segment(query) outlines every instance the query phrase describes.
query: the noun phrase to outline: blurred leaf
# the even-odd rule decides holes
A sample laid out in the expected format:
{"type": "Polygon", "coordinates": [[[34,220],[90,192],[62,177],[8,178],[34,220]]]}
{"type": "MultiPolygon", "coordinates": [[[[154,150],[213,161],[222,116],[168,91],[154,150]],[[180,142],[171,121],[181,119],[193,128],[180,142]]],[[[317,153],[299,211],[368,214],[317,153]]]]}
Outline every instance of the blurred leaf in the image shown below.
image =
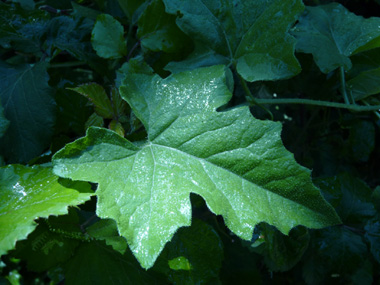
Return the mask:
{"type": "Polygon", "coordinates": [[[246,81],[272,80],[288,78],[293,76],[300,72],[300,66],[294,55],[295,39],[288,34],[288,30],[295,21],[304,8],[301,0],[282,0],[216,1],[212,2],[201,0],[194,1],[190,0],[182,1],[164,0],[166,12],[177,16],[176,23],[182,31],[195,41],[196,47],[194,54],[190,55],[191,65],[187,59],[183,62],[171,63],[169,70],[188,70],[187,65],[192,68],[218,64],[237,64],[237,70],[246,81]],[[211,56],[212,60],[207,59],[211,56]]]}
{"type": "Polygon", "coordinates": [[[321,5],[314,7],[307,7],[304,14],[300,17],[299,22],[293,30],[292,34],[296,36],[297,40],[296,50],[300,52],[309,53],[313,54],[314,60],[322,72],[328,73],[339,67],[344,67],[345,70],[350,70],[352,66],[349,57],[357,52],[373,39],[380,37],[380,18],[374,18],[366,19],[360,16],[356,16],[341,5],[337,3],[331,3],[327,5],[321,5]]]}
{"type": "Polygon", "coordinates": [[[41,222],[33,232],[28,236],[27,240],[19,241],[16,246],[15,256],[26,261],[28,270],[39,272],[42,272],[50,269],[57,265],[58,265],[67,260],[73,255],[75,249],[81,241],[66,237],[50,230],[46,222],[41,222]]]}
{"type": "Polygon", "coordinates": [[[275,228],[267,224],[260,224],[260,233],[263,237],[264,243],[257,247],[252,247],[252,251],[259,253],[264,256],[264,261],[270,272],[271,271],[288,271],[299,262],[308,246],[310,237],[306,228],[300,227],[295,228],[290,231],[289,236],[283,234],[275,228]]]}
{"type": "Polygon", "coordinates": [[[55,117],[55,103],[52,97],[52,90],[48,84],[49,77],[46,70],[47,64],[43,62],[29,65],[13,66],[0,63],[0,99],[3,104],[5,117],[10,121],[9,127],[6,132],[4,137],[0,138],[0,146],[2,153],[10,163],[17,162],[21,162],[25,163],[34,157],[39,155],[49,146],[51,137],[53,133],[53,129],[55,117]]]}
{"type": "Polygon", "coordinates": [[[20,4],[23,9],[32,10],[36,7],[35,6],[34,0],[12,0],[13,2],[20,3],[20,4]]]}
{"type": "Polygon", "coordinates": [[[370,155],[374,149],[375,145],[375,128],[373,123],[368,121],[361,120],[356,123],[352,124],[350,129],[349,140],[348,139],[350,149],[350,153],[356,161],[364,162],[368,161],[370,155]]]}
{"type": "Polygon", "coordinates": [[[367,225],[365,226],[366,234],[365,232],[365,237],[368,241],[370,245],[370,249],[373,256],[377,261],[379,264],[380,262],[380,223],[379,214],[377,217],[373,219],[368,221],[367,225]]]}
{"type": "Polygon", "coordinates": [[[95,49],[98,55],[104,58],[118,58],[126,56],[127,52],[126,41],[124,38],[124,29],[122,25],[116,20],[112,16],[105,14],[100,14],[97,18],[92,34],[91,40],[93,48],[95,49]]]}
{"type": "Polygon", "coordinates": [[[153,51],[163,51],[169,53],[177,52],[184,47],[191,46],[191,43],[189,39],[177,26],[175,22],[176,17],[173,15],[166,14],[164,5],[161,0],[152,0],[139,18],[137,35],[141,40],[141,44],[143,48],[153,51]]]}
{"type": "Polygon", "coordinates": [[[65,283],[70,284],[86,285],[101,284],[153,284],[158,283],[155,279],[151,278],[146,272],[137,266],[127,258],[111,248],[102,241],[94,241],[87,243],[82,243],[76,251],[75,255],[65,264],[65,283]]]}
{"type": "Polygon", "coordinates": [[[14,4],[5,4],[0,1],[0,45],[6,48],[11,48],[29,54],[35,54],[42,57],[42,38],[48,27],[49,16],[41,10],[25,10],[14,4]]]}
{"type": "Polygon", "coordinates": [[[124,137],[125,133],[125,131],[121,123],[115,120],[112,120],[109,125],[108,128],[113,131],[115,132],[122,137],[124,137]]]}
{"type": "Polygon", "coordinates": [[[10,165],[0,169],[0,199],[2,203],[0,207],[0,255],[4,254],[9,250],[13,248],[17,240],[24,239],[35,229],[36,225],[34,219],[51,215],[67,214],[67,207],[71,205],[77,205],[82,203],[89,199],[92,194],[89,184],[84,182],[71,182],[66,185],[62,185],[57,176],[53,175],[50,168],[38,167],[28,167],[20,165],[10,165]]]}
{"type": "Polygon", "coordinates": [[[190,227],[180,229],[173,238],[171,242],[167,244],[164,250],[161,254],[153,270],[159,271],[165,274],[170,282],[174,284],[198,284],[202,283],[209,284],[219,284],[219,272],[223,258],[223,246],[218,234],[213,229],[213,228],[200,220],[194,219],[190,227]]]}
{"type": "Polygon", "coordinates": [[[145,0],[117,0],[120,6],[125,14],[128,18],[131,24],[135,24],[135,21],[133,21],[134,17],[133,18],[134,14],[139,7],[145,2],[148,2],[145,0]]]}
{"type": "Polygon", "coordinates": [[[8,127],[10,122],[5,118],[4,114],[4,110],[1,104],[1,100],[0,102],[0,138],[4,135],[8,127]]]}
{"type": "Polygon", "coordinates": [[[359,224],[374,216],[376,212],[371,197],[372,191],[363,181],[356,177],[347,173],[345,173],[337,176],[317,179],[313,180],[320,188],[325,195],[325,197],[335,209],[342,220],[345,223],[359,224]]]}
{"type": "Polygon", "coordinates": [[[362,240],[361,236],[356,234],[344,227],[332,227],[321,230],[314,231],[309,250],[305,253],[305,257],[303,261],[303,275],[307,284],[326,284],[327,281],[332,281],[331,275],[338,275],[341,280],[350,279],[352,275],[364,262],[368,253],[366,244],[362,240]]]}

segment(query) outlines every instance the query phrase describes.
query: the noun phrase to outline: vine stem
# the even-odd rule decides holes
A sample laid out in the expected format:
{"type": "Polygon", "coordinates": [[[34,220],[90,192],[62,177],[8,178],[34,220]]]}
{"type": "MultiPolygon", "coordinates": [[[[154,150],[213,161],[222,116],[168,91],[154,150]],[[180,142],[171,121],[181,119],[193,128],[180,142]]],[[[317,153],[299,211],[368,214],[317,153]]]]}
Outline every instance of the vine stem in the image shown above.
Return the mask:
{"type": "MultiPolygon", "coordinates": [[[[250,98],[249,100],[251,104],[249,105],[257,106],[261,108],[265,111],[270,115],[271,120],[275,120],[274,119],[272,112],[260,103],[259,100],[254,97],[251,92],[246,82],[238,72],[236,72],[242,87],[247,96],[250,98]]],[[[234,63],[233,66],[236,71],[236,63],[234,63]]]]}
{"type": "Polygon", "coordinates": [[[340,68],[340,78],[341,90],[344,100],[345,104],[350,104],[350,102],[347,95],[345,79],[344,67],[342,65],[340,68]]]}
{"type": "Polygon", "coordinates": [[[359,112],[364,111],[369,111],[380,110],[380,105],[370,106],[355,105],[347,103],[342,103],[323,101],[307,99],[255,99],[254,105],[255,103],[262,104],[300,104],[311,105],[328,107],[337,108],[348,109],[350,110],[359,112]]]}

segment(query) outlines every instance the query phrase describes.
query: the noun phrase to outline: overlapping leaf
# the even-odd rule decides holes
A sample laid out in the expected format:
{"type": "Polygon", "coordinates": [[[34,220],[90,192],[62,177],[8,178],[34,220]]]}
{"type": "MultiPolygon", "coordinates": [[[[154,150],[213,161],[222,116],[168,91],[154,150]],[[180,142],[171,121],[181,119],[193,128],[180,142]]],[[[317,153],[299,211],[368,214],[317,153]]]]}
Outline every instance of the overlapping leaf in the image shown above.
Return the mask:
{"type": "MultiPolygon", "coordinates": [[[[343,67],[347,70],[351,69],[352,65],[349,57],[357,52],[376,47],[372,42],[380,37],[380,18],[374,18],[366,19],[350,12],[341,5],[336,3],[329,3],[331,4],[314,7],[308,7],[293,32],[297,39],[297,51],[313,54],[314,60],[322,72],[327,73],[339,67],[343,67]]],[[[380,41],[377,45],[379,47],[380,41]]]]}
{"type": "Polygon", "coordinates": [[[5,157],[11,162],[26,162],[38,155],[49,145],[50,139],[53,132],[53,128],[55,113],[55,103],[51,95],[52,91],[48,85],[49,76],[46,71],[47,64],[43,63],[33,65],[9,66],[11,65],[0,64],[0,96],[4,109],[5,117],[11,122],[5,134],[0,140],[0,148],[5,157]]]}
{"type": "Polygon", "coordinates": [[[164,0],[167,12],[177,16],[177,25],[196,42],[196,51],[186,60],[179,63],[172,63],[168,65],[167,70],[175,71],[217,64],[227,64],[236,62],[238,71],[247,81],[272,80],[291,77],[300,72],[300,67],[294,55],[295,39],[288,34],[288,30],[303,10],[302,0],[280,0],[216,1],[212,2],[201,0],[194,1],[192,0],[180,1],[164,0]]]}
{"type": "Polygon", "coordinates": [[[283,147],[280,137],[281,125],[276,122],[255,120],[246,106],[224,112],[216,112],[217,108],[229,101],[231,95],[225,83],[224,66],[216,66],[178,74],[166,79],[146,74],[128,74],[120,93],[128,102],[136,115],[147,129],[148,139],[145,143],[132,143],[110,131],[98,128],[89,128],[86,137],[68,145],[54,156],[55,173],[61,176],[99,183],[97,214],[101,217],[115,219],[121,235],[125,236],[133,252],[144,268],[151,267],[160,252],[179,227],[191,225],[191,215],[190,192],[197,193],[203,197],[211,211],[224,217],[227,226],[242,239],[251,239],[254,226],[263,220],[277,227],[284,233],[288,233],[291,228],[300,224],[314,228],[318,228],[340,222],[332,208],[326,203],[310,180],[310,171],[298,165],[291,154],[283,147]]]}
{"type": "Polygon", "coordinates": [[[58,181],[58,177],[52,174],[51,168],[41,167],[34,167],[30,168],[22,165],[10,165],[0,169],[0,199],[2,202],[0,208],[0,255],[13,248],[17,240],[25,239],[29,233],[33,231],[36,226],[34,220],[39,217],[47,217],[50,215],[58,215],[67,213],[67,206],[81,204],[90,198],[92,192],[88,183],[78,182],[62,184],[58,181]]]}

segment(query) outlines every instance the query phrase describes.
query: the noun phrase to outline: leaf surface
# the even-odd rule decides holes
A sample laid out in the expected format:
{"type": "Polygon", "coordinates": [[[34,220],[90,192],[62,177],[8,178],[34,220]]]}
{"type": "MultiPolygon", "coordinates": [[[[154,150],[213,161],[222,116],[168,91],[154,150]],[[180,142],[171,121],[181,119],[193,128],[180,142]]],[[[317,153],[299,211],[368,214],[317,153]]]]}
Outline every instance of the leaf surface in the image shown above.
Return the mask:
{"type": "Polygon", "coordinates": [[[158,75],[140,74],[129,74],[120,89],[122,97],[128,102],[136,115],[144,125],[148,134],[148,141],[132,143],[112,132],[101,128],[90,128],[85,138],[68,145],[54,156],[55,173],[60,176],[99,183],[97,213],[100,217],[116,219],[121,236],[125,236],[133,252],[144,268],[151,267],[160,252],[179,227],[191,225],[190,193],[196,193],[204,198],[210,210],[218,215],[223,215],[227,226],[242,239],[250,239],[255,225],[263,220],[277,227],[284,233],[288,233],[291,228],[300,224],[314,228],[318,228],[340,222],[332,208],[325,201],[310,180],[310,171],[298,165],[291,154],[283,146],[280,138],[281,124],[270,121],[261,121],[253,118],[247,107],[238,107],[225,112],[217,112],[216,109],[229,101],[231,94],[226,84],[225,71],[223,65],[181,73],[162,80],[158,75]]]}
{"type": "Polygon", "coordinates": [[[4,110],[1,104],[1,100],[0,103],[0,137],[2,137],[7,129],[9,125],[9,121],[5,118],[4,114],[4,110]]]}
{"type": "MultiPolygon", "coordinates": [[[[349,57],[355,53],[364,50],[365,45],[380,36],[380,19],[375,17],[367,19],[356,15],[350,12],[341,5],[336,3],[331,3],[327,5],[322,5],[315,7],[307,7],[303,15],[299,20],[299,22],[293,32],[297,39],[296,50],[302,52],[312,54],[316,63],[322,72],[327,73],[339,67],[344,67],[347,71],[353,66],[349,57]]],[[[369,48],[374,48],[374,45],[369,48]]]]}
{"type": "Polygon", "coordinates": [[[47,217],[50,215],[58,215],[67,213],[67,207],[71,205],[78,205],[88,200],[92,194],[89,183],[79,182],[61,184],[57,177],[52,173],[51,168],[39,167],[28,167],[20,165],[10,165],[0,169],[0,199],[2,203],[0,207],[0,255],[13,248],[17,240],[25,239],[29,233],[33,231],[37,225],[33,221],[39,217],[47,217]]]}
{"type": "Polygon", "coordinates": [[[46,63],[38,63],[33,65],[9,66],[11,65],[0,64],[0,96],[4,109],[5,117],[11,122],[4,137],[0,139],[0,147],[5,157],[11,162],[26,162],[36,156],[40,155],[45,148],[49,145],[53,129],[55,114],[55,102],[51,95],[51,90],[48,84],[49,77],[46,71],[46,63]]]}
{"type": "MultiPolygon", "coordinates": [[[[191,56],[191,60],[198,62],[197,66],[208,66],[205,54],[215,54],[211,57],[218,61],[211,64],[231,63],[236,62],[238,71],[246,81],[271,80],[288,78],[300,72],[300,67],[294,55],[295,39],[288,34],[288,30],[303,10],[302,0],[281,0],[215,1],[193,0],[180,1],[164,0],[167,12],[177,16],[177,24],[179,28],[192,38],[197,46],[195,53],[191,56]]],[[[183,70],[189,62],[177,63],[172,63],[168,69],[172,71],[183,70]]]]}
{"type": "Polygon", "coordinates": [[[92,34],[91,42],[98,55],[104,58],[119,58],[126,55],[127,51],[126,42],[124,38],[124,30],[122,25],[115,19],[111,16],[106,14],[100,14],[97,18],[92,34]]]}

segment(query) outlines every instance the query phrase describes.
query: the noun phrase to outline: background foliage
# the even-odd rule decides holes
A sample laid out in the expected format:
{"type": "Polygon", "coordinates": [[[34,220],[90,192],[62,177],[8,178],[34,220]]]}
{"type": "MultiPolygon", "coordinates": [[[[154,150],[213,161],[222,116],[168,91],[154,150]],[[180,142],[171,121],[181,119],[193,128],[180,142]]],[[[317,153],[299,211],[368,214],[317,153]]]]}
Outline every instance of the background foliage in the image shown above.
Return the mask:
{"type": "Polygon", "coordinates": [[[380,2],[376,0],[356,1],[257,0],[243,1],[100,0],[62,1],[5,0],[0,2],[0,234],[0,282],[14,284],[132,284],[171,283],[176,284],[221,283],[380,284],[380,151],[378,145],[380,125],[380,2]]]}

